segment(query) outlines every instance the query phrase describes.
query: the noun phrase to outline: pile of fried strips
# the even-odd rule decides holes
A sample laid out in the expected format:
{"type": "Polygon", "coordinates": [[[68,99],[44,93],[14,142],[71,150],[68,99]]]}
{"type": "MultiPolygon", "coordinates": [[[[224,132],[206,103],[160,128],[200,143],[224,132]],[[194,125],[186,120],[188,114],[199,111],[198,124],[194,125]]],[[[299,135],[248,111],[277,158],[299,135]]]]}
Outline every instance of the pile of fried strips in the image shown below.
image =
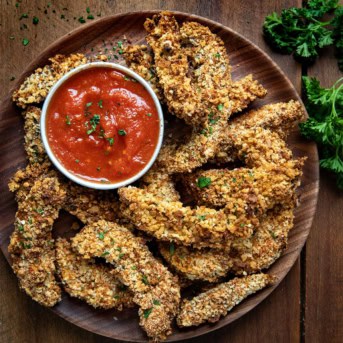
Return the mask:
{"type": "Polygon", "coordinates": [[[224,42],[206,27],[196,22],[178,23],[170,12],[162,12],[145,21],[147,45],[125,45],[124,56],[126,65],[149,82],[167,111],[188,127],[191,133],[182,139],[167,135],[157,161],[136,187],[130,186],[111,192],[88,189],[66,180],[50,163],[40,139],[40,107],[52,86],[71,69],[91,60],[82,54],[58,55],[50,59],[50,63],[29,76],[13,95],[13,101],[22,108],[25,121],[25,148],[28,159],[27,168],[17,171],[9,183],[10,190],[15,193],[18,207],[9,247],[13,269],[19,279],[20,287],[38,303],[50,307],[61,301],[62,290],[96,308],[118,309],[137,306],[141,326],[151,341],[161,341],[171,334],[174,319],[180,328],[217,321],[250,294],[276,282],[275,276],[261,273],[277,260],[287,245],[288,234],[293,226],[293,212],[297,204],[296,190],[300,183],[305,158],[294,159],[284,139],[305,115],[299,102],[272,103],[251,111],[248,107],[255,99],[264,97],[267,92],[251,74],[239,80],[231,80],[231,69],[224,42]],[[52,238],[52,226],[62,209],[77,217],[85,225],[72,239],[52,238]],[[193,203],[186,205],[176,188],[181,189],[193,198],[193,203]],[[182,294],[190,287],[197,286],[197,294],[191,298],[182,294]],[[156,249],[151,253],[146,243],[153,241],[156,249]]]}

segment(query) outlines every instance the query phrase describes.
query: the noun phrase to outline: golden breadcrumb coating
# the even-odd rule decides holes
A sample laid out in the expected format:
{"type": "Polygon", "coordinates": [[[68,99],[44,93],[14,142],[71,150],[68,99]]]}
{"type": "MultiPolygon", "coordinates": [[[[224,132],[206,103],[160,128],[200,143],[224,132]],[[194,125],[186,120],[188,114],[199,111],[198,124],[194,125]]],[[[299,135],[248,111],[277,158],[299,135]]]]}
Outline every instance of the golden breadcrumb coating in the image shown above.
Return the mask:
{"type": "Polygon", "coordinates": [[[281,138],[285,138],[289,134],[291,130],[295,128],[297,124],[305,119],[306,115],[302,106],[298,101],[291,100],[288,102],[284,102],[269,104],[263,106],[255,110],[252,110],[246,113],[233,118],[229,123],[229,125],[220,144],[219,151],[214,160],[214,162],[221,163],[230,162],[234,160],[232,156],[232,138],[231,133],[239,131],[243,128],[255,128],[259,127],[267,129],[277,133],[281,138]]]}
{"type": "Polygon", "coordinates": [[[267,90],[256,80],[254,80],[252,74],[250,74],[237,81],[233,82],[229,93],[229,97],[231,101],[232,105],[232,113],[242,112],[241,111],[248,107],[248,105],[252,102],[257,98],[262,98],[266,96],[267,90]]]}
{"type": "Polygon", "coordinates": [[[283,164],[266,164],[261,168],[239,168],[231,170],[225,169],[220,169],[200,170],[194,173],[188,175],[182,176],[183,184],[188,191],[195,199],[198,205],[202,205],[210,207],[223,207],[230,202],[235,203],[239,199],[243,199],[246,203],[246,211],[252,211],[255,213],[262,213],[278,204],[287,203],[293,200],[295,195],[295,190],[300,184],[300,179],[302,175],[303,159],[291,160],[283,164]],[[206,177],[210,182],[207,187],[199,188],[199,180],[206,177]]]}
{"type": "Polygon", "coordinates": [[[226,275],[228,271],[232,268],[233,264],[229,256],[228,252],[224,252],[210,249],[193,249],[189,247],[173,244],[175,243],[159,243],[159,251],[168,264],[175,271],[189,280],[200,280],[212,282],[215,282],[226,275]]]}
{"type": "Polygon", "coordinates": [[[180,29],[183,51],[186,55],[191,66],[190,70],[193,86],[198,94],[200,94],[201,102],[205,116],[213,113],[217,116],[221,114],[228,118],[229,113],[225,113],[225,108],[231,107],[231,102],[229,105],[229,93],[231,86],[231,69],[225,47],[223,41],[216,35],[211,32],[209,28],[196,22],[184,22],[180,29]],[[218,114],[218,106],[223,107],[218,114]],[[211,109],[208,113],[208,108],[211,109]]]}
{"type": "Polygon", "coordinates": [[[162,148],[155,164],[153,168],[161,169],[166,173],[170,174],[177,173],[190,172],[196,168],[199,167],[218,154],[220,150],[220,142],[226,138],[226,119],[210,117],[207,126],[199,131],[200,130],[194,129],[187,142],[178,146],[174,144],[165,144],[162,148]]]}
{"type": "Polygon", "coordinates": [[[233,242],[230,253],[230,261],[233,265],[230,271],[238,275],[244,275],[258,272],[268,268],[276,261],[287,246],[288,234],[291,229],[292,229],[294,216],[292,206],[288,208],[275,209],[267,213],[262,221],[260,226],[255,233],[250,239],[238,239],[233,242]]]}
{"type": "Polygon", "coordinates": [[[252,237],[244,239],[237,238],[233,241],[229,252],[209,249],[194,249],[190,247],[174,245],[173,243],[159,243],[160,252],[171,268],[181,275],[191,280],[200,280],[214,282],[225,276],[229,272],[239,275],[245,275],[255,273],[268,268],[279,258],[282,252],[287,246],[288,233],[293,226],[293,207],[288,208],[276,208],[268,212],[263,218],[260,225],[252,237]]]}
{"type": "Polygon", "coordinates": [[[15,193],[17,202],[24,201],[35,181],[40,178],[51,176],[55,176],[57,175],[56,171],[50,169],[51,165],[50,161],[46,161],[41,164],[37,163],[33,164],[28,164],[25,169],[19,169],[12,177],[9,182],[8,187],[11,192],[15,193]]]}
{"type": "Polygon", "coordinates": [[[245,163],[247,167],[251,168],[256,167],[262,167],[267,164],[273,164],[278,165],[283,164],[292,159],[292,152],[287,146],[284,140],[276,133],[266,129],[259,127],[248,129],[242,127],[240,130],[235,130],[229,133],[229,138],[233,143],[233,155],[245,163]]]}
{"type": "Polygon", "coordinates": [[[140,324],[153,341],[159,341],[164,339],[171,334],[171,322],[177,313],[180,299],[180,289],[177,278],[172,275],[159,261],[155,259],[140,238],[134,236],[129,230],[115,223],[107,222],[102,220],[87,226],[78,234],[72,239],[72,247],[85,258],[101,257],[105,258],[107,262],[113,264],[119,280],[133,292],[134,296],[133,300],[139,307],[140,324]]]}
{"type": "Polygon", "coordinates": [[[157,75],[167,103],[169,111],[192,126],[200,126],[207,121],[208,115],[213,111],[218,111],[218,106],[227,117],[230,113],[230,106],[226,84],[230,85],[230,67],[223,42],[206,28],[197,23],[189,23],[190,27],[185,26],[181,34],[178,24],[170,12],[161,12],[145,22],[144,26],[148,33],[147,41],[153,50],[157,75]],[[186,38],[188,33],[193,34],[195,46],[188,48],[199,53],[199,60],[192,59],[197,69],[193,73],[194,79],[189,76],[190,70],[187,56],[181,47],[182,40],[186,38]],[[204,52],[210,47],[216,50],[210,55],[204,52]],[[206,85],[206,91],[201,90],[206,85]],[[205,75],[204,72],[212,74],[205,75]],[[218,85],[218,90],[214,89],[218,85]],[[219,57],[214,56],[218,53],[219,57]]]}
{"type": "Polygon", "coordinates": [[[72,182],[68,182],[64,184],[68,195],[64,204],[63,205],[63,209],[71,214],[76,216],[80,221],[86,224],[97,221],[101,219],[109,221],[115,221],[119,215],[119,203],[113,192],[109,191],[100,191],[80,186],[72,182]]]}
{"type": "Polygon", "coordinates": [[[55,256],[54,243],[51,232],[54,221],[58,216],[59,211],[66,195],[56,178],[46,178],[43,180],[37,180],[34,184],[24,202],[19,202],[14,225],[15,229],[11,236],[10,243],[8,249],[11,255],[12,261],[12,267],[19,280],[20,286],[34,300],[45,306],[54,306],[61,298],[61,291],[54,276],[55,270],[55,256]]]}
{"type": "Polygon", "coordinates": [[[43,163],[49,159],[45,151],[45,149],[41,140],[40,130],[40,126],[41,108],[30,106],[24,111],[23,115],[25,119],[25,123],[24,127],[25,133],[25,151],[26,151],[29,163],[32,164],[39,163],[39,164],[43,163]]]}
{"type": "Polygon", "coordinates": [[[123,56],[128,67],[138,74],[149,83],[156,94],[160,101],[164,101],[164,96],[159,84],[158,77],[157,77],[153,59],[153,55],[146,45],[130,45],[123,48],[123,56]]]}
{"type": "Polygon", "coordinates": [[[35,72],[26,78],[21,86],[13,94],[12,99],[19,107],[24,108],[31,104],[41,103],[46,97],[50,90],[59,79],[72,69],[87,62],[86,57],[82,54],[72,54],[67,56],[61,55],[57,55],[48,60],[52,63],[40,68],[36,69],[35,72]]]}
{"type": "Polygon", "coordinates": [[[56,243],[56,253],[57,269],[65,291],[70,295],[85,301],[90,305],[96,308],[100,307],[106,309],[115,308],[120,310],[124,307],[133,306],[132,293],[126,289],[126,286],[119,282],[113,272],[113,269],[108,266],[96,264],[93,260],[86,260],[72,250],[71,243],[64,239],[59,238],[56,243]]]}
{"type": "Polygon", "coordinates": [[[175,190],[174,183],[170,176],[162,171],[155,171],[154,169],[150,169],[144,176],[142,182],[143,180],[144,187],[148,192],[160,197],[165,200],[170,201],[179,201],[180,197],[179,193],[175,190]]]}
{"type": "Polygon", "coordinates": [[[120,199],[125,206],[122,206],[122,214],[126,217],[139,229],[163,241],[170,241],[184,245],[191,245],[198,248],[206,247],[210,247],[222,249],[229,249],[233,237],[250,237],[254,229],[258,226],[259,222],[255,216],[245,212],[243,201],[236,204],[229,203],[224,209],[216,210],[201,206],[196,208],[186,207],[181,202],[164,200],[146,190],[133,187],[125,187],[118,190],[120,199]]]}
{"type": "Polygon", "coordinates": [[[247,297],[252,294],[274,283],[276,279],[272,276],[262,273],[239,278],[235,278],[227,282],[220,284],[190,300],[184,300],[177,318],[177,323],[179,327],[197,326],[205,322],[213,323],[219,320],[221,316],[225,316],[233,307],[237,305],[247,297]]]}

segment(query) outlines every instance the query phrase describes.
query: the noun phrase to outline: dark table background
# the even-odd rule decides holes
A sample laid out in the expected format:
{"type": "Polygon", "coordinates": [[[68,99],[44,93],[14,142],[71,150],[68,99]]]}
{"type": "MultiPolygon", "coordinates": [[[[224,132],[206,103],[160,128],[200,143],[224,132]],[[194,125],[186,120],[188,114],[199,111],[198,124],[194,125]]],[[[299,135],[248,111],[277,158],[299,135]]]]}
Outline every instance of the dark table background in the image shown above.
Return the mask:
{"type": "MultiPolygon", "coordinates": [[[[306,342],[325,342],[330,343],[343,341],[343,223],[343,194],[337,190],[333,176],[321,171],[319,200],[313,226],[305,247],[295,265],[277,289],[261,304],[249,313],[232,324],[215,332],[193,340],[193,342],[243,343],[306,342]]],[[[167,9],[193,13],[219,22],[237,31],[256,44],[270,55],[288,76],[300,94],[301,92],[301,75],[317,76],[325,86],[331,86],[334,81],[342,75],[339,71],[331,48],[324,50],[318,61],[310,68],[303,68],[290,57],[274,53],[264,42],[261,29],[264,17],[274,11],[280,12],[282,8],[302,5],[300,0],[279,1],[275,0],[254,0],[208,1],[183,0],[165,1],[161,0],[91,1],[78,0],[68,1],[22,0],[16,8],[16,1],[0,0],[1,7],[0,16],[0,98],[4,97],[12,87],[12,78],[20,75],[26,65],[53,41],[82,24],[77,19],[81,16],[87,17],[86,9],[88,5],[94,14],[101,13],[101,17],[115,13],[153,9],[167,9]],[[32,25],[32,15],[39,17],[39,25],[32,25]],[[27,38],[31,41],[25,48],[22,44],[22,38],[27,38]],[[31,18],[18,20],[23,13],[28,13],[31,18]]],[[[85,331],[67,322],[35,303],[19,290],[16,278],[3,256],[0,253],[0,342],[7,343],[41,342],[48,343],[64,342],[69,343],[108,343],[114,341],[85,331]]]]}

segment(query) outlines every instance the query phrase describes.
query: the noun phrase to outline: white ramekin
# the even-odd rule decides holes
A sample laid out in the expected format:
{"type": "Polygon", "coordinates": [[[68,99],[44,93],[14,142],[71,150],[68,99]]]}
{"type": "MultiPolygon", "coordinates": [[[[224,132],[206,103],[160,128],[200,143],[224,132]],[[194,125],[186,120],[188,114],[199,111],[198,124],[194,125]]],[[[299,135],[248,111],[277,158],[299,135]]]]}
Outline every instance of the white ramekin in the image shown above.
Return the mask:
{"type": "Polygon", "coordinates": [[[162,144],[164,128],[164,122],[162,109],[159,100],[149,84],[141,77],[136,73],[126,67],[114,63],[104,62],[92,62],[77,67],[66,74],[52,87],[43,105],[40,123],[42,141],[49,158],[58,170],[71,180],[83,186],[95,189],[104,190],[114,189],[126,186],[134,182],[143,176],[150,168],[156,159],[160,150],[162,144]],[[49,145],[46,133],[46,121],[47,111],[51,100],[58,88],[67,80],[74,75],[84,70],[92,68],[100,68],[111,68],[117,70],[126,74],[138,81],[149,93],[153,100],[157,110],[160,124],[158,141],[154,152],[150,160],[141,171],[129,179],[115,183],[102,183],[86,180],[72,173],[65,168],[56,157],[49,145]]]}

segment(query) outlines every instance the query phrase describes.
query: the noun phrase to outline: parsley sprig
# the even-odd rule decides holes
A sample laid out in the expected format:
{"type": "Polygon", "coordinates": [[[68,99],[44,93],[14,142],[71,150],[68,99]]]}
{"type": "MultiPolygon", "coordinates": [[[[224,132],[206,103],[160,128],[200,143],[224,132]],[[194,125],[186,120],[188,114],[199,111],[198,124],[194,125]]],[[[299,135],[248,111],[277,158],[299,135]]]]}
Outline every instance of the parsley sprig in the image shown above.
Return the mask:
{"type": "Polygon", "coordinates": [[[273,47],[282,53],[289,54],[293,54],[294,58],[301,62],[310,63],[314,61],[317,57],[320,49],[326,46],[335,45],[337,50],[337,54],[339,57],[339,67],[343,68],[342,58],[343,42],[343,36],[342,32],[343,28],[343,13],[342,6],[338,4],[339,0],[310,0],[304,8],[291,8],[282,10],[281,16],[274,12],[266,17],[263,27],[265,38],[273,47]],[[321,18],[327,13],[334,11],[334,19],[327,21],[321,21],[321,18]]]}
{"type": "Polygon", "coordinates": [[[301,133],[307,138],[316,141],[318,145],[321,159],[320,166],[333,172],[337,175],[337,184],[339,188],[343,189],[343,77],[338,80],[331,88],[321,88],[318,80],[314,78],[302,77],[306,91],[307,99],[306,107],[310,116],[306,122],[300,124],[301,133]]]}

